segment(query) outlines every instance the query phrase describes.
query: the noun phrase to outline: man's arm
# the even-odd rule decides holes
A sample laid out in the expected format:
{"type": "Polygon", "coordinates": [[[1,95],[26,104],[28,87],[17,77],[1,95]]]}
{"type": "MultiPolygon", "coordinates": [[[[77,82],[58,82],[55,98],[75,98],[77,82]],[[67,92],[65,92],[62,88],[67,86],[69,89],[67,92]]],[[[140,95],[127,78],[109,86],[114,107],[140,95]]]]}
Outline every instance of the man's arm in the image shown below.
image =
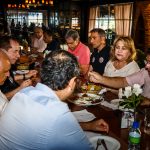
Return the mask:
{"type": "Polygon", "coordinates": [[[82,73],[85,77],[87,75],[89,67],[89,65],[80,65],[81,75],[82,73]]]}
{"type": "Polygon", "coordinates": [[[23,75],[15,75],[14,77],[15,81],[22,80],[23,80],[25,79],[23,78],[28,79],[32,77],[35,77],[37,73],[37,70],[30,70],[29,72],[23,75]]]}
{"type": "Polygon", "coordinates": [[[142,102],[141,101],[141,106],[149,107],[150,105],[150,99],[145,97],[144,98],[142,102]]]}
{"type": "Polygon", "coordinates": [[[88,131],[99,131],[108,132],[109,130],[109,125],[102,119],[98,119],[100,120],[97,120],[89,122],[80,122],[80,126],[81,126],[83,130],[88,131]]]}
{"type": "Polygon", "coordinates": [[[109,77],[103,76],[96,72],[89,72],[88,76],[89,74],[89,79],[91,82],[98,83],[102,84],[109,87],[116,88],[116,89],[128,86],[128,84],[125,77],[109,77]]]}
{"type": "Polygon", "coordinates": [[[5,93],[5,95],[9,101],[17,92],[18,92],[22,89],[28,86],[32,85],[32,81],[29,79],[24,81],[23,81],[19,87],[9,92],[5,93]]]}

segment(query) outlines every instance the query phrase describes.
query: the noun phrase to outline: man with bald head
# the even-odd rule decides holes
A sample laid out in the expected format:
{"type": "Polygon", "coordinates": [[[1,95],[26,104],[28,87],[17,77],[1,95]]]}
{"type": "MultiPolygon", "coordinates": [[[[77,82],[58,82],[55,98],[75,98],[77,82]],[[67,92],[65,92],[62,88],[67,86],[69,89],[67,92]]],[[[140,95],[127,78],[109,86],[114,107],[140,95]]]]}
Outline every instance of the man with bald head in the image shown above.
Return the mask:
{"type": "MultiPolygon", "coordinates": [[[[4,84],[4,82],[9,75],[10,63],[8,56],[0,49],[0,85],[4,84]]],[[[6,106],[8,102],[8,101],[4,94],[0,91],[0,116],[6,106]]]]}

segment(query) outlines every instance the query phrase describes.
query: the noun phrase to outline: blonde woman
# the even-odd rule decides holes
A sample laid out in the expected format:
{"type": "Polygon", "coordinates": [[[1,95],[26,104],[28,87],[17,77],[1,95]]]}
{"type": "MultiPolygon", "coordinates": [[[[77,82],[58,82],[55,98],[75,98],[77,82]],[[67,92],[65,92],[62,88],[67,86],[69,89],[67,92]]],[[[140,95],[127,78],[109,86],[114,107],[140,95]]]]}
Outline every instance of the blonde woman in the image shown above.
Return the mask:
{"type": "Polygon", "coordinates": [[[135,73],[133,72],[138,72],[140,69],[138,65],[135,61],[136,57],[136,50],[134,44],[134,42],[132,38],[128,36],[118,36],[114,41],[111,51],[111,58],[108,62],[105,67],[104,76],[115,77],[119,76],[124,77],[128,76],[129,75],[135,73]]]}

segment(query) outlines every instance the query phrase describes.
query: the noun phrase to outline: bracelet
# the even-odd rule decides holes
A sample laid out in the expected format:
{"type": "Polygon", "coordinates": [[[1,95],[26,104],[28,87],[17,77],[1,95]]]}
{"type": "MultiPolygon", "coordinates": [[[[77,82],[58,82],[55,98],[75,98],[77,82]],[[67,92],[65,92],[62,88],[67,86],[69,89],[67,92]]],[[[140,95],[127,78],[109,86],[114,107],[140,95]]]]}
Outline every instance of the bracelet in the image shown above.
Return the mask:
{"type": "Polygon", "coordinates": [[[23,76],[23,80],[27,79],[26,78],[24,73],[23,76]]]}

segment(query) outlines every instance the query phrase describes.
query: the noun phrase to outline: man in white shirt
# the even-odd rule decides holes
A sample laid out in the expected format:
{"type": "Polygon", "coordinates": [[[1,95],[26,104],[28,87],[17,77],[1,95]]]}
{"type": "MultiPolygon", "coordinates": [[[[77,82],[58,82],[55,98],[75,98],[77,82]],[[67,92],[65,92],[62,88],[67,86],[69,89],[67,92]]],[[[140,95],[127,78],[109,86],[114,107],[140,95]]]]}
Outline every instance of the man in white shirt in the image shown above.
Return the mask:
{"type": "MultiPolygon", "coordinates": [[[[41,68],[41,83],[38,83],[35,87],[31,86],[23,89],[14,96],[9,103],[6,108],[4,112],[0,118],[0,149],[5,150],[9,149],[14,150],[18,149],[25,150],[33,149],[36,150],[94,150],[80,126],[68,107],[66,101],[68,97],[72,94],[75,88],[76,84],[76,79],[79,74],[79,68],[77,60],[75,56],[66,51],[62,50],[58,50],[50,53],[43,61],[41,68]]],[[[109,128],[107,123],[103,119],[98,120],[80,124],[84,130],[88,130],[103,131],[108,132],[109,128]]]]}
{"type": "MultiPolygon", "coordinates": [[[[1,86],[9,75],[10,63],[8,56],[2,51],[0,49],[0,84],[1,86]]],[[[4,94],[0,91],[0,116],[6,106],[8,102],[8,101],[4,94]]]]}
{"type": "Polygon", "coordinates": [[[47,46],[48,45],[44,42],[43,37],[43,32],[42,28],[38,27],[35,27],[34,31],[34,35],[31,39],[31,47],[32,51],[36,52],[34,53],[38,52],[42,53],[45,49],[47,46]]]}

